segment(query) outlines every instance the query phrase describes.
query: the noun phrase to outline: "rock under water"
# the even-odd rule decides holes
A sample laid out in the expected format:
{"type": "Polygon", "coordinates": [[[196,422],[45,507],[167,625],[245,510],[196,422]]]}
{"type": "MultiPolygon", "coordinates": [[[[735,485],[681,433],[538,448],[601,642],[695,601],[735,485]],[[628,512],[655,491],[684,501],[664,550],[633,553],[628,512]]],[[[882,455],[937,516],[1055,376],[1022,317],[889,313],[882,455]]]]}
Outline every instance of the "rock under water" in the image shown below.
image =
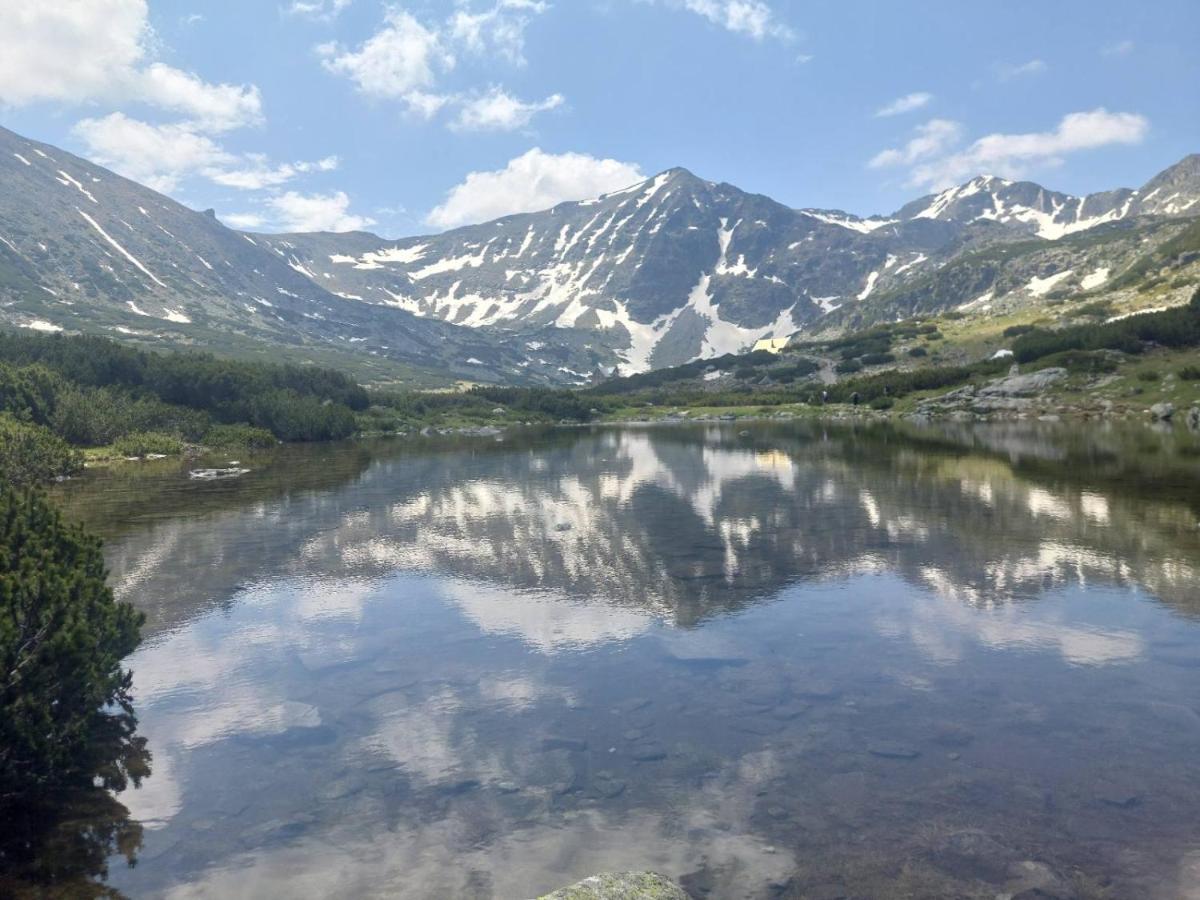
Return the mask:
{"type": "Polygon", "coordinates": [[[628,873],[609,873],[592,876],[571,886],[560,889],[538,900],[687,900],[687,894],[671,880],[655,873],[632,872],[628,873]]]}

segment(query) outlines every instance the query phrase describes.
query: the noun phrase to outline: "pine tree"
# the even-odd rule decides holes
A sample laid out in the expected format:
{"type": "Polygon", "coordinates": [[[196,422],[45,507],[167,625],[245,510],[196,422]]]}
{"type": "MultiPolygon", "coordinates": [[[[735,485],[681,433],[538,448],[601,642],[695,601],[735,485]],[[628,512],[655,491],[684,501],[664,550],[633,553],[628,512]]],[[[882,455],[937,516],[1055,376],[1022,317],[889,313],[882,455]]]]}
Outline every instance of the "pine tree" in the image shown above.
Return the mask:
{"type": "Polygon", "coordinates": [[[0,799],[38,790],[99,783],[118,790],[148,771],[143,739],[135,737],[130,674],[120,662],[138,646],[143,616],[127,604],[117,603],[107,585],[99,541],[66,524],[39,492],[19,492],[5,485],[0,488],[0,799]]]}

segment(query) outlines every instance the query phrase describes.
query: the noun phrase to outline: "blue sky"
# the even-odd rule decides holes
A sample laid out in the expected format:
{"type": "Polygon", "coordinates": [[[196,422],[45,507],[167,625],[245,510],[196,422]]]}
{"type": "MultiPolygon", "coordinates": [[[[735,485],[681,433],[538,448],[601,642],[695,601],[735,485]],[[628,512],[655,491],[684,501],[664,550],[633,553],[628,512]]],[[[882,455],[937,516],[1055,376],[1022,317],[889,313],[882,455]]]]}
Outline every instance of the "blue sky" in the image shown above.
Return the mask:
{"type": "Polygon", "coordinates": [[[233,3],[196,0],[0,0],[0,122],[17,131],[103,162],[196,208],[213,207],[229,223],[263,230],[367,227],[390,237],[418,233],[584,197],[676,165],[795,206],[833,207],[864,215],[888,212],[928,190],[984,172],[1031,179],[1071,194],[1138,184],[1200,146],[1200,2],[1175,2],[832,2],[775,0],[277,0],[233,3]]]}

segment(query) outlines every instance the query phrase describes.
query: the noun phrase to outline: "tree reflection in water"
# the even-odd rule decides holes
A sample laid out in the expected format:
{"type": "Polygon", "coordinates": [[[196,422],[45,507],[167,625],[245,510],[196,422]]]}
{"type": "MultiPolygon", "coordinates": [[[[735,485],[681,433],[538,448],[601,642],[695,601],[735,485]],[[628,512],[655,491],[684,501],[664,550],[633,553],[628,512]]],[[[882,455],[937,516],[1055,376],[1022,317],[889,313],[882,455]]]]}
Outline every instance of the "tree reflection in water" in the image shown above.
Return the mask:
{"type": "Polygon", "coordinates": [[[137,788],[150,774],[151,757],[146,740],[135,733],[137,721],[130,710],[108,717],[109,732],[96,748],[90,764],[91,778],[81,776],[75,784],[56,789],[0,796],[0,897],[24,898],[119,898],[125,895],[105,884],[111,858],[119,855],[132,867],[142,846],[143,826],[130,818],[128,810],[115,796],[131,785],[137,788]]]}

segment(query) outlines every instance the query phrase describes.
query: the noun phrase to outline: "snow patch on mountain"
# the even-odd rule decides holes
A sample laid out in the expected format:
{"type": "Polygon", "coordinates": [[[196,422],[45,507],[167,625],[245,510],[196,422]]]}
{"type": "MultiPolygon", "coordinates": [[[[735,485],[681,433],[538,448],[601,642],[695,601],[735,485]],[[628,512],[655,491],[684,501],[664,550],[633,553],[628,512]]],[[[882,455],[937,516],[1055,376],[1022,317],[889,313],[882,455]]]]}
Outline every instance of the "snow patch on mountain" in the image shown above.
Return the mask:
{"type": "Polygon", "coordinates": [[[1044,297],[1058,284],[1067,278],[1073,273],[1070,269],[1042,278],[1035,276],[1025,285],[1025,290],[1032,295],[1039,297],[1044,297]]]}
{"type": "Polygon", "coordinates": [[[1083,290],[1091,290],[1103,284],[1108,280],[1110,270],[1107,266],[1095,270],[1082,278],[1080,283],[1083,290]]]}
{"type": "Polygon", "coordinates": [[[113,238],[88,214],[77,208],[77,212],[112,246],[140,271],[161,287],[167,288],[167,285],[150,272],[142,263],[113,238]]]}
{"type": "Polygon", "coordinates": [[[898,220],[894,219],[875,218],[863,219],[845,214],[812,210],[801,210],[803,214],[809,217],[825,223],[834,225],[864,234],[868,234],[887,225],[895,224],[898,220]]]}
{"type": "Polygon", "coordinates": [[[857,296],[858,301],[865,300],[873,291],[881,272],[877,270],[871,272],[868,276],[864,288],[857,296]]]}

